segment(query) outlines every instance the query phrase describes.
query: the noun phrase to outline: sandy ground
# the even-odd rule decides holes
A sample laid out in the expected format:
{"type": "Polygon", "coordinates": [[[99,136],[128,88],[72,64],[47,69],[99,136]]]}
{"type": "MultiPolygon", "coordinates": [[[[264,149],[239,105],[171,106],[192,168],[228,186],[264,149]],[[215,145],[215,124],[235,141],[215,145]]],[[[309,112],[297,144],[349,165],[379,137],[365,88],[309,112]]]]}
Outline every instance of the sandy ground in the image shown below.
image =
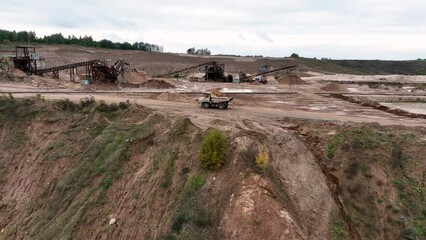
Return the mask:
{"type": "Polygon", "coordinates": [[[415,83],[426,83],[426,76],[418,76],[396,75],[359,75],[337,74],[327,75],[319,73],[309,72],[310,74],[316,76],[306,77],[302,79],[309,81],[346,81],[365,82],[369,82],[374,81],[386,83],[387,82],[415,83]]]}
{"type": "Polygon", "coordinates": [[[394,108],[396,108],[404,110],[415,113],[422,114],[426,114],[426,103],[381,103],[382,105],[394,108]]]}
{"type": "MultiPolygon", "coordinates": [[[[201,109],[195,98],[177,102],[175,101],[165,101],[143,98],[135,96],[127,96],[124,94],[96,94],[92,93],[82,94],[46,94],[42,93],[42,96],[47,99],[69,99],[76,102],[85,97],[94,96],[96,100],[103,100],[109,103],[116,103],[126,100],[155,109],[177,115],[189,116],[197,121],[201,121],[215,119],[222,119],[230,121],[239,121],[243,119],[252,119],[279,120],[285,118],[307,119],[323,121],[335,121],[343,123],[353,122],[356,123],[378,123],[384,125],[424,126],[426,126],[426,122],[421,119],[412,119],[397,116],[372,109],[363,112],[362,110],[349,110],[354,113],[349,114],[344,111],[324,111],[333,104],[317,102],[316,104],[311,104],[301,108],[294,107],[291,109],[285,106],[275,105],[269,107],[263,106],[240,106],[237,104],[232,104],[229,109],[222,111],[215,109],[201,109]]],[[[19,97],[33,96],[36,94],[14,94],[14,96],[19,97]]],[[[332,98],[331,100],[338,101],[332,98]]]]}

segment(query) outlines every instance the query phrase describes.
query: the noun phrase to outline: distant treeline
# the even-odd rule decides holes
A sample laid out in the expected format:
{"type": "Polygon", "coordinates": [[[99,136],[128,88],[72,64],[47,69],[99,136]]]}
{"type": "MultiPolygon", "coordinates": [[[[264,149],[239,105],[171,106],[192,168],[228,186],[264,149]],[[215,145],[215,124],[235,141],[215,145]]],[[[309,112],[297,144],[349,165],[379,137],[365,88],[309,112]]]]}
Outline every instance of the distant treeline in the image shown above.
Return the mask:
{"type": "Polygon", "coordinates": [[[122,43],[118,42],[113,42],[109,40],[105,39],[100,41],[96,41],[90,36],[85,35],[84,37],[79,36],[78,38],[73,35],[69,35],[68,37],[64,37],[61,33],[57,33],[50,35],[42,37],[37,37],[35,32],[31,31],[15,31],[1,30],[0,28],[0,43],[15,43],[24,42],[50,44],[67,44],[78,45],[88,47],[98,47],[110,49],[136,50],[145,51],[151,51],[162,52],[164,48],[156,44],[152,44],[141,42],[136,42],[132,44],[127,42],[122,43]]]}

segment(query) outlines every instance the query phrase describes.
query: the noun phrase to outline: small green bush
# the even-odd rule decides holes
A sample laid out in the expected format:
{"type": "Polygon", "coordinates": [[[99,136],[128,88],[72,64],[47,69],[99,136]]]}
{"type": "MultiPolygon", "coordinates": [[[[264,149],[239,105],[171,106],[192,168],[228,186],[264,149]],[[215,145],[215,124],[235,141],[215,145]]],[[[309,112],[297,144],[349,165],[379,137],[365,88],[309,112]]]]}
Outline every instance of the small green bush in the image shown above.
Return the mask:
{"type": "Polygon", "coordinates": [[[327,158],[330,160],[334,157],[336,150],[345,142],[345,138],[343,134],[337,134],[332,140],[332,141],[327,144],[326,148],[327,158]]]}
{"type": "Polygon", "coordinates": [[[76,104],[72,102],[68,99],[64,99],[56,102],[55,103],[61,110],[66,111],[73,111],[77,110],[79,106],[76,104]]]}
{"type": "Polygon", "coordinates": [[[80,107],[83,108],[87,108],[91,107],[95,104],[95,100],[93,96],[92,98],[84,98],[80,99],[80,107]]]}
{"type": "Polygon", "coordinates": [[[201,162],[201,166],[208,169],[212,170],[216,170],[220,169],[220,167],[224,165],[226,159],[227,147],[227,136],[223,133],[218,130],[211,130],[206,133],[202,143],[199,157],[201,162]]]}
{"type": "Polygon", "coordinates": [[[181,213],[176,216],[173,221],[172,228],[173,231],[177,232],[181,231],[182,228],[184,224],[188,222],[189,220],[187,216],[185,214],[181,213]]]}
{"type": "Polygon", "coordinates": [[[119,108],[122,109],[127,109],[129,106],[129,104],[125,102],[120,102],[118,105],[119,108]]]}
{"type": "Polygon", "coordinates": [[[206,181],[206,177],[202,175],[193,175],[191,174],[188,179],[189,189],[189,190],[193,192],[197,191],[204,185],[206,181]]]}
{"type": "Polygon", "coordinates": [[[330,227],[330,236],[331,240],[349,240],[350,238],[348,233],[342,221],[335,221],[337,222],[333,222],[330,227]]]}
{"type": "Polygon", "coordinates": [[[96,107],[96,110],[100,112],[108,113],[117,111],[119,108],[118,104],[114,103],[113,103],[109,105],[104,101],[102,99],[96,107]]]}

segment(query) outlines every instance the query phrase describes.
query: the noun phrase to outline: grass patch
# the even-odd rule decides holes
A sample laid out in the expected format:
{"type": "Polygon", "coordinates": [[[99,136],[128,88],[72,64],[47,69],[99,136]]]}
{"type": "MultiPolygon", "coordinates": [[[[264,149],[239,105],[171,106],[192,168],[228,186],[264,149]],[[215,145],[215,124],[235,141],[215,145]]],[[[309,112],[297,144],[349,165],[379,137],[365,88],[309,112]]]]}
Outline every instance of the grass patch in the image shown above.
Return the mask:
{"type": "Polygon", "coordinates": [[[65,158],[69,158],[74,156],[77,154],[74,149],[69,146],[70,145],[74,143],[74,142],[71,138],[64,136],[60,136],[64,138],[63,139],[59,139],[49,143],[44,152],[44,160],[49,161],[57,161],[58,159],[65,158]]]}
{"type": "Polygon", "coordinates": [[[72,232],[80,217],[84,212],[86,206],[93,204],[102,203],[105,193],[121,175],[121,166],[131,155],[130,147],[131,143],[141,143],[152,136],[153,132],[151,123],[137,124],[111,123],[88,145],[80,156],[77,164],[72,170],[67,173],[57,186],[55,191],[49,201],[48,207],[39,217],[39,222],[35,224],[33,232],[38,233],[36,238],[47,239],[62,238],[67,239],[72,238],[72,232]],[[63,230],[64,226],[72,231],[65,235],[63,230]],[[65,212],[60,212],[65,206],[69,206],[65,212]],[[50,223],[54,220],[54,224],[50,223]]]}
{"type": "Polygon", "coordinates": [[[163,174],[161,178],[161,184],[160,184],[163,189],[167,189],[168,188],[172,185],[173,181],[173,175],[175,171],[175,164],[177,157],[177,155],[175,151],[171,150],[167,150],[162,156],[165,156],[166,160],[166,167],[163,174]]]}
{"type": "Polygon", "coordinates": [[[345,227],[344,223],[341,221],[335,221],[331,223],[329,231],[330,236],[331,240],[350,240],[350,237],[348,232],[345,227]]]}
{"type": "Polygon", "coordinates": [[[101,99],[95,108],[97,111],[105,113],[109,113],[118,111],[120,109],[118,105],[119,104],[114,103],[110,104],[111,105],[106,104],[106,102],[102,100],[101,99]]]}
{"type": "Polygon", "coordinates": [[[205,183],[207,179],[204,175],[196,175],[190,174],[188,180],[188,185],[189,191],[194,192],[198,191],[205,183]]]}
{"type": "Polygon", "coordinates": [[[333,159],[338,149],[343,146],[345,151],[362,151],[368,149],[372,150],[378,147],[382,144],[389,144],[390,140],[389,134],[383,133],[372,129],[368,127],[362,127],[358,128],[342,131],[341,133],[335,135],[331,140],[326,146],[326,155],[329,160],[333,159]]]}
{"type": "Polygon", "coordinates": [[[14,132],[6,139],[5,144],[5,148],[11,150],[15,151],[19,151],[27,142],[28,141],[28,137],[25,132],[26,131],[20,130],[18,130],[14,132]]]}
{"type": "Polygon", "coordinates": [[[71,111],[71,112],[75,111],[79,109],[79,105],[72,102],[68,99],[61,99],[63,100],[56,101],[55,104],[57,107],[63,111],[71,111]]]}
{"type": "Polygon", "coordinates": [[[213,237],[213,233],[206,234],[212,225],[213,220],[213,209],[207,207],[203,201],[200,194],[200,190],[207,180],[207,177],[203,175],[189,174],[185,187],[180,194],[178,206],[175,212],[172,224],[171,230],[173,234],[168,236],[173,236],[177,239],[209,239],[213,237]]]}
{"type": "Polygon", "coordinates": [[[12,99],[9,97],[4,95],[0,95],[0,127],[3,127],[6,123],[11,122],[16,126],[20,126],[21,124],[25,124],[34,117],[40,113],[40,109],[34,107],[35,103],[34,98],[12,99]]]}
{"type": "Polygon", "coordinates": [[[192,123],[189,118],[180,118],[176,120],[173,125],[170,134],[171,138],[177,140],[183,139],[186,135],[192,123]]]}
{"type": "Polygon", "coordinates": [[[328,153],[333,153],[333,158],[329,158],[330,162],[330,169],[345,172],[339,179],[338,193],[352,226],[356,228],[361,238],[372,239],[376,238],[383,230],[379,229],[381,217],[387,219],[385,228],[389,238],[396,239],[402,238],[413,239],[425,237],[424,218],[421,213],[425,205],[424,182],[420,174],[424,171],[424,160],[420,158],[426,153],[421,142],[410,134],[397,134],[364,126],[357,128],[350,128],[341,132],[337,136],[341,135],[340,139],[332,140],[327,152],[327,157],[331,157],[328,153]],[[385,176],[391,180],[392,186],[386,185],[376,174],[384,171],[385,176]],[[391,211],[393,205],[398,211],[381,212],[379,207],[387,205],[391,211]],[[396,200],[390,199],[389,194],[392,187],[398,192],[396,200]]]}
{"type": "Polygon", "coordinates": [[[326,149],[327,158],[330,159],[332,159],[334,156],[337,149],[345,142],[345,138],[343,134],[337,134],[331,141],[331,142],[327,144],[326,149]]]}

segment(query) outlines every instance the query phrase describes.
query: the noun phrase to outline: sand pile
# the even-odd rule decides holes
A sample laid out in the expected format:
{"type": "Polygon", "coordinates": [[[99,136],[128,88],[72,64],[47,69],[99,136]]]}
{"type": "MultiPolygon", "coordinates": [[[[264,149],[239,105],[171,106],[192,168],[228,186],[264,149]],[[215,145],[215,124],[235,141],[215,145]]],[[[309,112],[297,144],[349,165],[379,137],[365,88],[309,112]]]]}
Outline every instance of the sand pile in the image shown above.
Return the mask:
{"type": "Polygon", "coordinates": [[[253,81],[255,82],[251,82],[250,84],[255,85],[261,85],[263,84],[258,81],[253,81]]]}
{"type": "Polygon", "coordinates": [[[384,84],[381,84],[377,86],[378,89],[385,90],[389,90],[390,88],[384,84]]]}
{"type": "Polygon", "coordinates": [[[326,86],[321,88],[321,90],[333,92],[346,92],[349,90],[344,86],[343,86],[338,83],[331,83],[326,86]]]}
{"type": "Polygon", "coordinates": [[[150,78],[149,77],[146,72],[142,71],[139,71],[135,69],[131,70],[133,71],[127,72],[126,72],[125,76],[125,80],[129,82],[141,82],[145,81],[150,78]]]}
{"type": "Polygon", "coordinates": [[[226,95],[224,93],[220,92],[222,89],[223,88],[212,88],[214,89],[210,89],[206,90],[206,92],[210,92],[214,95],[218,97],[226,97],[226,95]]]}
{"type": "Polygon", "coordinates": [[[27,74],[19,69],[16,68],[14,69],[10,72],[10,75],[13,77],[26,77],[27,75],[27,74]]]}
{"type": "Polygon", "coordinates": [[[185,98],[177,93],[173,93],[166,92],[162,93],[156,97],[157,100],[168,101],[180,101],[185,100],[185,98]]]}
{"type": "Polygon", "coordinates": [[[296,75],[287,75],[285,76],[284,76],[279,79],[278,78],[278,83],[283,84],[300,85],[306,85],[307,83],[298,76],[296,75]]]}
{"type": "Polygon", "coordinates": [[[159,80],[153,79],[154,80],[149,80],[144,82],[140,84],[141,87],[146,88],[164,89],[176,88],[175,87],[175,86],[163,80],[159,80]]]}
{"type": "Polygon", "coordinates": [[[266,79],[269,84],[277,84],[278,82],[274,76],[266,76],[266,79]]]}

